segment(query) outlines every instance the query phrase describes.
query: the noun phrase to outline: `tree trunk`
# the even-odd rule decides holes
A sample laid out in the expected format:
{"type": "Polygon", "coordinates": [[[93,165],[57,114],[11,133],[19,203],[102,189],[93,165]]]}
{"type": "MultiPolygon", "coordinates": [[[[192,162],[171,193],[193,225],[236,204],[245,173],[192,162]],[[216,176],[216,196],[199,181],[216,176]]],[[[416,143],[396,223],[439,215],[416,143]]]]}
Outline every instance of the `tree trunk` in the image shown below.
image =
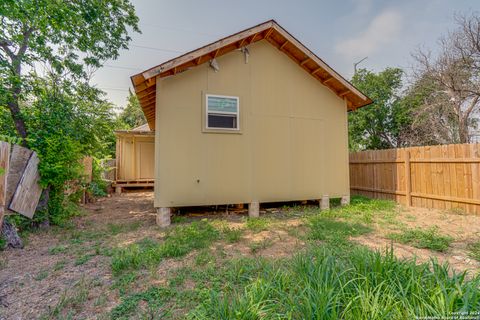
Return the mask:
{"type": "Polygon", "coordinates": [[[469,143],[468,127],[467,120],[460,116],[459,119],[459,142],[463,144],[465,143],[469,143]]]}
{"type": "Polygon", "coordinates": [[[26,140],[27,136],[27,132],[25,122],[21,114],[21,112],[19,106],[19,101],[18,94],[19,96],[19,91],[20,90],[16,89],[11,100],[7,103],[7,105],[9,109],[16,128],[16,130],[18,134],[22,139],[22,146],[26,147],[27,145],[26,140]]]}
{"type": "Polygon", "coordinates": [[[16,248],[23,248],[23,242],[21,238],[20,238],[14,225],[9,222],[8,220],[4,220],[2,227],[1,233],[2,235],[5,239],[7,243],[7,247],[16,248]]]}

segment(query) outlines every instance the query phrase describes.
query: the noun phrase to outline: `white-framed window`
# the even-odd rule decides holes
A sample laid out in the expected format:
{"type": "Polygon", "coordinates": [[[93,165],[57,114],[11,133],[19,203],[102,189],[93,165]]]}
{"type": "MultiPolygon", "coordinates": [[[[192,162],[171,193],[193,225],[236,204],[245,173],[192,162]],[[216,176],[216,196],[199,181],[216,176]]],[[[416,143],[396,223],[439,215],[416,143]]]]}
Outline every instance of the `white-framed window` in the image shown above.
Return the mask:
{"type": "Polygon", "coordinates": [[[238,131],[240,122],[239,111],[239,97],[232,96],[214,95],[206,94],[206,128],[209,129],[234,130],[238,131]]]}

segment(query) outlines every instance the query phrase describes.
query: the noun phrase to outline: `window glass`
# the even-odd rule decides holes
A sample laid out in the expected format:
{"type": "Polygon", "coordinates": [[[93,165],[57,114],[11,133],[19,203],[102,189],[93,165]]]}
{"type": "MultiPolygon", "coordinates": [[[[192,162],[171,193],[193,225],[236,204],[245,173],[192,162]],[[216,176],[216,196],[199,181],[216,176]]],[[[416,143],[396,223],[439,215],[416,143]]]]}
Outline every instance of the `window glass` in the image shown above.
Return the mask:
{"type": "Polygon", "coordinates": [[[206,118],[207,123],[206,127],[209,129],[213,129],[217,128],[222,129],[231,129],[238,130],[239,124],[239,97],[220,96],[212,95],[207,95],[207,120],[206,118]]]}

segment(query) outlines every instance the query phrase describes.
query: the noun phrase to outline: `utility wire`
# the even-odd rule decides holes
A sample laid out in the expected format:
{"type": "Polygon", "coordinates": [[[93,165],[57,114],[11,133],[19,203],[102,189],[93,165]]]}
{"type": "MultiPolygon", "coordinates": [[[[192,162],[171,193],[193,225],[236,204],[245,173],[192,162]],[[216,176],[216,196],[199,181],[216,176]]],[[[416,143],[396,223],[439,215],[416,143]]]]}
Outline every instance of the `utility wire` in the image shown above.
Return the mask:
{"type": "Polygon", "coordinates": [[[131,47],[134,47],[139,48],[152,50],[165,52],[176,53],[183,53],[183,51],[179,51],[175,50],[165,49],[153,47],[147,46],[138,45],[130,44],[131,47]]]}
{"type": "Polygon", "coordinates": [[[104,90],[122,91],[129,91],[129,89],[128,88],[124,89],[126,88],[117,88],[103,87],[99,87],[101,86],[97,87],[98,88],[104,90]]]}
{"type": "Polygon", "coordinates": [[[121,69],[137,71],[141,71],[143,69],[139,68],[131,67],[122,66],[118,66],[106,64],[104,64],[103,67],[113,68],[117,69],[121,69]]]}
{"type": "Polygon", "coordinates": [[[192,34],[196,34],[206,36],[217,37],[221,35],[219,34],[213,34],[200,32],[193,30],[189,30],[180,28],[170,27],[165,27],[147,23],[142,23],[142,25],[147,27],[159,29],[174,31],[179,31],[192,34]]]}

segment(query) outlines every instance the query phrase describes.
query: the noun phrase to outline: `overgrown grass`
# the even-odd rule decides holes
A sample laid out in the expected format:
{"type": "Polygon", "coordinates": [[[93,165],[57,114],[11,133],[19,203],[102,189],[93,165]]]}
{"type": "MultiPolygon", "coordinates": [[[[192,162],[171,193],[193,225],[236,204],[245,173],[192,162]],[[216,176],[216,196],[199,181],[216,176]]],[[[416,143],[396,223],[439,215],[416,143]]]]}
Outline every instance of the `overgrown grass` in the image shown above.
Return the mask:
{"type": "Polygon", "coordinates": [[[116,320],[123,319],[131,319],[131,317],[135,312],[140,319],[161,319],[169,312],[164,308],[164,304],[173,294],[170,289],[163,287],[152,287],[145,291],[133,294],[122,298],[121,303],[112,310],[110,314],[111,318],[116,320]],[[146,308],[139,314],[137,311],[138,304],[142,301],[146,303],[146,308]]]}
{"type": "Polygon", "coordinates": [[[64,245],[57,245],[59,246],[54,246],[49,248],[48,252],[50,253],[48,254],[54,255],[62,253],[65,253],[67,251],[68,247],[64,245]]]}
{"type": "Polygon", "coordinates": [[[138,230],[141,226],[141,221],[136,221],[134,222],[118,224],[108,224],[106,229],[106,233],[112,236],[114,236],[122,233],[126,233],[138,230]]]}
{"type": "Polygon", "coordinates": [[[348,237],[361,235],[372,231],[371,228],[359,223],[352,223],[343,221],[339,221],[318,215],[308,219],[308,225],[310,229],[306,236],[310,240],[319,240],[337,244],[345,243],[348,239],[348,237]]]}
{"type": "Polygon", "coordinates": [[[395,202],[387,200],[373,199],[361,196],[352,196],[350,205],[333,207],[330,210],[321,212],[322,216],[342,218],[348,219],[357,222],[366,223],[368,224],[373,222],[376,217],[379,217],[383,219],[392,220],[396,215],[396,206],[395,202]]]}
{"type": "Polygon", "coordinates": [[[45,314],[39,317],[43,320],[60,319],[74,319],[76,314],[83,308],[85,303],[87,302],[89,293],[92,288],[98,284],[94,281],[82,278],[70,289],[63,292],[59,300],[56,305],[52,306],[48,306],[49,311],[45,314]]]}
{"type": "MultiPolygon", "coordinates": [[[[241,268],[247,269],[247,280],[244,286],[223,290],[217,288],[210,290],[208,298],[188,316],[193,319],[412,319],[429,316],[440,317],[459,311],[477,311],[480,307],[480,280],[478,276],[468,282],[464,273],[451,275],[448,266],[435,263],[416,265],[414,261],[399,261],[390,250],[385,255],[357,247],[339,252],[335,247],[324,247],[300,254],[290,260],[279,262],[248,263],[261,268],[251,272],[243,264],[241,268]]],[[[224,276],[225,281],[232,280],[224,276]]]]}
{"type": "Polygon", "coordinates": [[[222,230],[222,233],[226,241],[230,243],[234,243],[240,241],[243,231],[242,229],[237,229],[228,227],[224,227],[222,230]]]}
{"type": "Polygon", "coordinates": [[[441,235],[436,227],[431,227],[425,230],[419,228],[413,229],[406,229],[399,233],[392,233],[388,235],[389,238],[395,241],[405,244],[411,245],[417,248],[424,248],[442,252],[446,251],[450,245],[453,240],[450,236],[441,235]]]}
{"type": "Polygon", "coordinates": [[[480,241],[478,241],[468,245],[469,255],[469,256],[478,261],[480,261],[480,241]]]}
{"type": "Polygon", "coordinates": [[[269,226],[271,221],[268,219],[264,217],[258,217],[256,218],[246,218],[245,225],[245,227],[255,233],[256,233],[267,230],[269,226]]]}
{"type": "Polygon", "coordinates": [[[266,238],[258,241],[254,241],[250,243],[249,247],[252,253],[254,253],[254,254],[261,250],[263,250],[273,245],[273,241],[270,239],[266,238]]]}
{"type": "MultiPolygon", "coordinates": [[[[185,316],[189,319],[412,319],[420,317],[440,317],[460,311],[465,312],[478,310],[480,306],[480,275],[468,281],[465,273],[457,274],[446,265],[440,265],[436,262],[417,265],[415,260],[398,260],[391,250],[384,253],[376,252],[355,245],[348,239],[373,231],[361,209],[348,206],[326,212],[306,214],[303,238],[309,248],[289,259],[243,258],[225,259],[220,248],[213,249],[209,246],[220,237],[229,242],[239,241],[244,230],[259,232],[271,228],[272,222],[269,218],[246,219],[244,229],[231,229],[225,223],[196,222],[178,225],[167,234],[163,242],[147,238],[126,248],[115,250],[112,259],[112,269],[116,277],[114,287],[120,289],[121,301],[110,313],[111,319],[148,318],[177,318],[185,316]],[[181,256],[200,248],[192,263],[169,274],[167,283],[138,291],[132,290],[142,273],[134,270],[155,266],[164,258],[181,256]]],[[[351,206],[358,206],[372,212],[372,218],[379,216],[383,219],[396,214],[395,205],[387,201],[371,201],[360,198],[357,204],[354,198],[351,206]]],[[[412,243],[420,239],[433,248],[444,238],[434,229],[420,235],[414,232],[412,243]]],[[[255,253],[271,245],[270,240],[249,242],[250,250],[255,253]]]]}
{"type": "Polygon", "coordinates": [[[111,265],[113,273],[117,275],[126,270],[133,270],[143,268],[147,268],[159,263],[163,258],[183,256],[195,249],[201,249],[208,246],[219,237],[219,233],[211,224],[203,220],[185,225],[180,225],[174,228],[167,234],[164,243],[159,243],[152,239],[147,238],[140,241],[125,248],[121,248],[114,251],[111,265]]]}

